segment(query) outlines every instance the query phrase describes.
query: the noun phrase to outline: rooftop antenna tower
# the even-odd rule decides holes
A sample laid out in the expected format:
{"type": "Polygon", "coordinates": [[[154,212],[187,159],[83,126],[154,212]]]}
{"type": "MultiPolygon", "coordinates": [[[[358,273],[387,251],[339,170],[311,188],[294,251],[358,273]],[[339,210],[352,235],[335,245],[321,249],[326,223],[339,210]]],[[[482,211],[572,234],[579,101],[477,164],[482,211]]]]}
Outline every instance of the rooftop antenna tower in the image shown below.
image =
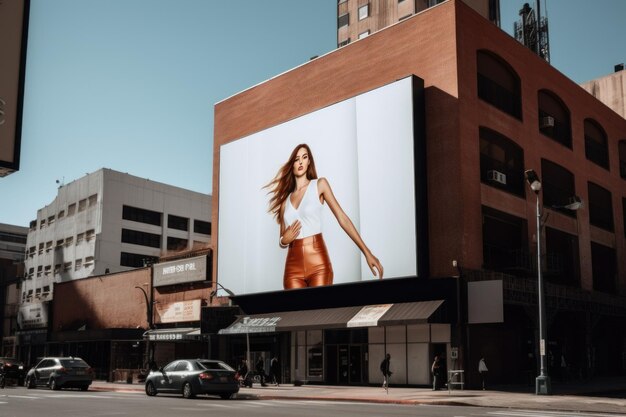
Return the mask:
{"type": "Polygon", "coordinates": [[[514,30],[515,38],[521,43],[530,49],[544,60],[550,63],[549,41],[548,20],[547,16],[542,17],[540,11],[540,7],[541,0],[536,0],[534,9],[530,7],[529,3],[525,3],[519,12],[520,20],[514,23],[514,30]]]}

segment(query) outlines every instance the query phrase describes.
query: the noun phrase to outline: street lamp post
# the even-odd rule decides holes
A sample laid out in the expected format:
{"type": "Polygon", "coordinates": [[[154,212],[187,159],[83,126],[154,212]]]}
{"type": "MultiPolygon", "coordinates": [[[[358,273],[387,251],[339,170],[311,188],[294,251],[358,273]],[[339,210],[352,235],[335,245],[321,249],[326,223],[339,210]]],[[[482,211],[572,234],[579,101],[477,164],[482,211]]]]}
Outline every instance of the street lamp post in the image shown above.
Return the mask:
{"type": "Polygon", "coordinates": [[[539,322],[539,329],[540,339],[539,343],[540,363],[540,374],[536,378],[536,395],[551,395],[551,382],[547,371],[546,360],[546,345],[547,335],[545,305],[545,299],[541,257],[541,210],[539,194],[542,185],[537,175],[534,170],[530,169],[525,171],[526,179],[531,189],[536,194],[536,230],[537,252],[537,276],[538,298],[539,322]]]}
{"type": "MultiPolygon", "coordinates": [[[[228,295],[230,297],[235,297],[235,294],[229,289],[225,287],[221,284],[219,282],[215,282],[216,286],[216,289],[210,294],[212,298],[213,297],[217,294],[218,290],[221,289],[225,291],[228,295]]],[[[246,331],[246,362],[248,367],[250,367],[251,366],[250,361],[250,350],[249,331],[246,331]]]]}

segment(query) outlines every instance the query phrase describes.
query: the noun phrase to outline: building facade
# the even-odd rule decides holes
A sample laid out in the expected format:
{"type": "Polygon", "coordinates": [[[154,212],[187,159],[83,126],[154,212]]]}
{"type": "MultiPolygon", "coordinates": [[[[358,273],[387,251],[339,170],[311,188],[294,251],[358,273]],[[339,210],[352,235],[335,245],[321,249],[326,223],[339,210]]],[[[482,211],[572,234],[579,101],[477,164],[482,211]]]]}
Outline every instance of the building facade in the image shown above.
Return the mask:
{"type": "MultiPolygon", "coordinates": [[[[350,296],[341,295],[337,285],[324,289],[324,296],[332,305],[321,302],[315,289],[246,295],[234,298],[250,319],[280,317],[290,311],[314,311],[333,308],[443,300],[447,314],[427,318],[428,324],[447,324],[451,332],[440,347],[431,339],[416,361],[405,347],[394,355],[398,367],[414,366],[408,374],[421,375],[440,348],[446,356],[448,368],[465,368],[468,384],[478,380],[477,363],[484,355],[494,382],[532,382],[538,371],[539,344],[537,302],[537,241],[542,242],[540,259],[546,282],[547,338],[544,345],[551,373],[577,378],[626,373],[626,197],[625,176],[620,169],[626,161],[619,149],[626,131],[625,120],[461,1],[447,1],[220,102],[215,107],[214,172],[213,196],[216,209],[223,194],[220,164],[227,145],[406,77],[423,80],[424,124],[424,169],[425,197],[416,194],[426,209],[428,267],[412,278],[403,286],[368,297],[370,284],[355,284],[350,296]],[[524,171],[533,168],[543,181],[539,237],[536,232],[536,195],[526,186],[524,171]],[[473,315],[492,299],[499,300],[499,314],[485,319],[473,315]],[[427,286],[429,281],[453,279],[458,285],[443,293],[427,286]],[[552,366],[562,357],[567,365],[567,371],[552,366]],[[493,282],[499,290],[488,292],[481,285],[493,282]],[[583,207],[575,212],[568,209],[582,199],[583,207]],[[307,290],[310,298],[296,295],[307,290]]],[[[309,360],[297,331],[320,330],[312,338],[322,353],[320,381],[333,382],[336,374],[331,346],[338,339],[333,326],[320,322],[298,330],[285,326],[281,333],[289,355],[283,357],[293,374],[309,360]]],[[[400,344],[423,340],[419,329],[409,330],[410,323],[399,321],[404,331],[374,323],[361,333],[351,330],[340,337],[361,343],[361,369],[375,369],[374,358],[380,356],[378,332],[403,335],[400,344]]],[[[232,279],[219,274],[222,226],[214,233],[217,281],[232,279]]],[[[281,327],[277,325],[255,335],[268,343],[262,350],[283,348],[270,343],[281,327]]],[[[251,326],[243,327],[255,351],[251,326]]],[[[376,379],[360,378],[358,383],[376,383],[376,379]]],[[[214,225],[221,218],[217,208],[213,213],[214,225]]]]}
{"type": "Polygon", "coordinates": [[[31,221],[27,239],[24,278],[21,285],[18,342],[25,350],[21,357],[41,357],[48,339],[47,331],[49,324],[50,304],[53,298],[55,284],[134,269],[156,261],[167,254],[210,246],[211,225],[210,221],[211,205],[210,196],[104,168],[70,183],[59,187],[57,196],[52,203],[38,211],[36,220],[31,221]]]}
{"type": "Polygon", "coordinates": [[[4,224],[0,224],[0,321],[0,333],[2,336],[2,344],[0,356],[15,357],[15,332],[17,328],[17,319],[20,296],[19,287],[20,279],[23,275],[23,264],[28,228],[24,227],[4,224]]]}
{"type": "MultiPolygon", "coordinates": [[[[420,12],[443,2],[445,0],[339,0],[337,8],[337,46],[341,47],[371,34],[386,27],[406,19],[420,12]]],[[[487,19],[498,26],[500,25],[500,13],[499,0],[463,0],[467,4],[487,19]]]]}
{"type": "Polygon", "coordinates": [[[622,117],[626,118],[626,73],[623,62],[622,64],[615,65],[615,69],[614,73],[581,84],[582,89],[583,88],[622,117]]]}

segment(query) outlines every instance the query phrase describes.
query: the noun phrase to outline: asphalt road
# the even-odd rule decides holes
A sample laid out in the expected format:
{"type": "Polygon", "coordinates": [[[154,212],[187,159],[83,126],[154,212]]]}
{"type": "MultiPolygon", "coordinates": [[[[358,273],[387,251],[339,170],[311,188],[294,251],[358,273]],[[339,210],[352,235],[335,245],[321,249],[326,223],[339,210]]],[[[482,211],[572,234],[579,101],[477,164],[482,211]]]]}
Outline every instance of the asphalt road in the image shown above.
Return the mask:
{"type": "MultiPolygon", "coordinates": [[[[159,395],[155,397],[149,397],[141,393],[100,392],[92,391],[84,392],[71,390],[55,391],[44,389],[36,389],[28,390],[22,387],[10,387],[0,391],[0,417],[30,417],[35,416],[58,417],[98,417],[102,416],[177,417],[209,415],[219,415],[231,417],[316,417],[320,416],[355,417],[394,417],[398,416],[451,417],[572,417],[571,413],[473,407],[384,404],[353,402],[298,400],[223,400],[218,397],[203,396],[189,400],[176,396],[159,395]]],[[[584,413],[575,413],[576,417],[606,417],[610,414],[584,413]]]]}

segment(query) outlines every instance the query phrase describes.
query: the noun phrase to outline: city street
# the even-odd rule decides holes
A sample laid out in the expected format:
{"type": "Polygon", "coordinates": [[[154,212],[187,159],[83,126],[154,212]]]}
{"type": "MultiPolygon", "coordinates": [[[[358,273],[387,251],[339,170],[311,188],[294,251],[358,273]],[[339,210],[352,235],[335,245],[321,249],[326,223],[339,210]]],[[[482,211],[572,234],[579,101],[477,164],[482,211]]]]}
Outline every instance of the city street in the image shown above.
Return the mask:
{"type": "MultiPolygon", "coordinates": [[[[244,399],[222,400],[217,397],[202,396],[188,401],[178,396],[165,396],[149,397],[139,392],[102,392],[94,391],[84,392],[68,390],[54,392],[44,389],[27,390],[21,387],[10,387],[0,392],[0,414],[4,417],[27,417],[37,415],[45,415],[50,417],[87,416],[151,416],[155,417],[211,415],[215,413],[234,417],[254,415],[259,416],[291,416],[310,417],[323,415],[344,416],[381,416],[476,417],[537,417],[541,416],[558,417],[572,416],[572,412],[567,412],[458,406],[371,403],[361,402],[308,400],[262,400],[244,399]]],[[[577,417],[607,416],[618,414],[576,412],[577,417]]]]}

